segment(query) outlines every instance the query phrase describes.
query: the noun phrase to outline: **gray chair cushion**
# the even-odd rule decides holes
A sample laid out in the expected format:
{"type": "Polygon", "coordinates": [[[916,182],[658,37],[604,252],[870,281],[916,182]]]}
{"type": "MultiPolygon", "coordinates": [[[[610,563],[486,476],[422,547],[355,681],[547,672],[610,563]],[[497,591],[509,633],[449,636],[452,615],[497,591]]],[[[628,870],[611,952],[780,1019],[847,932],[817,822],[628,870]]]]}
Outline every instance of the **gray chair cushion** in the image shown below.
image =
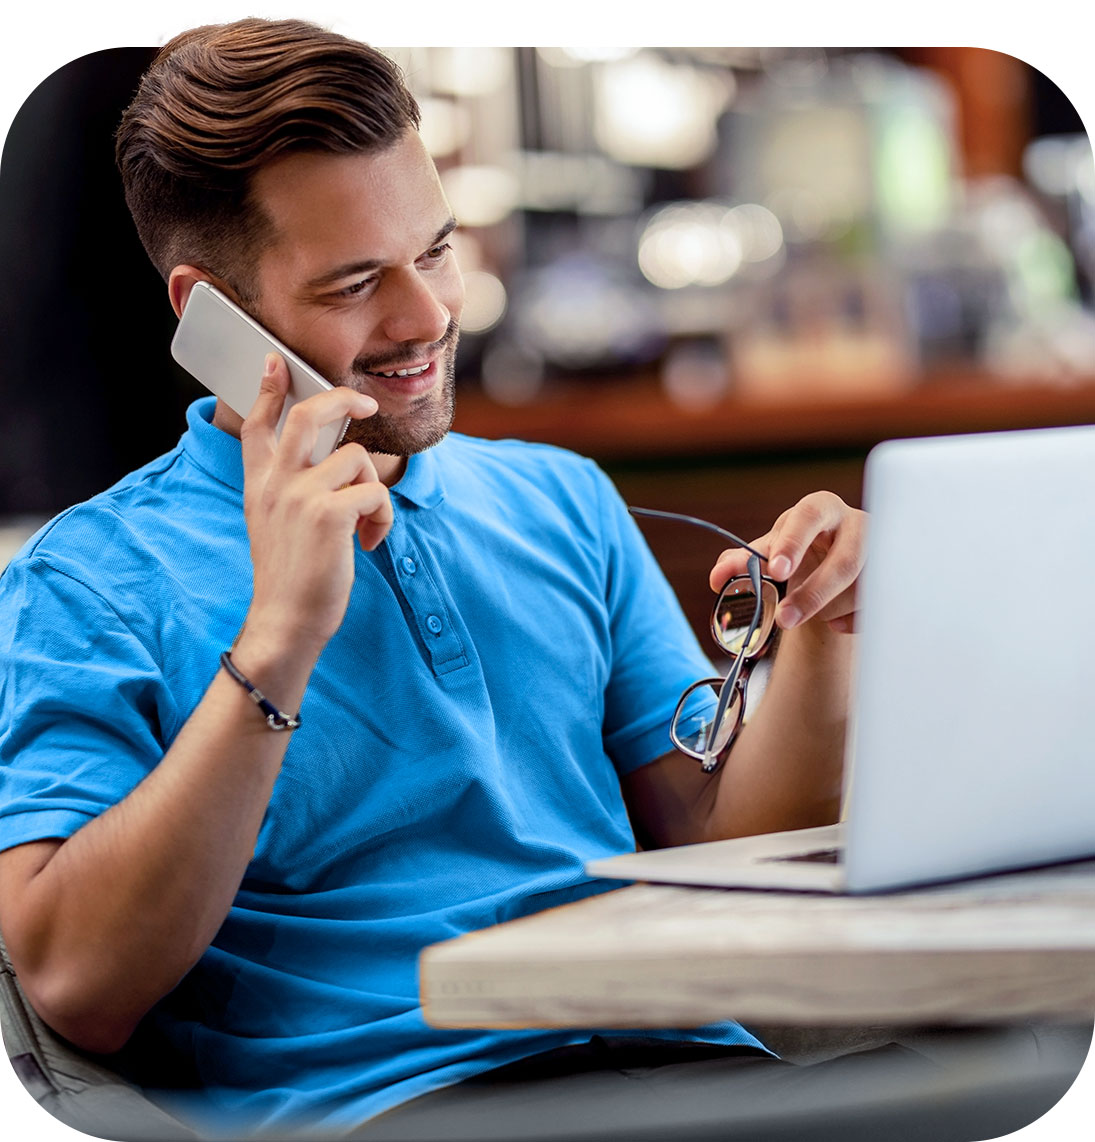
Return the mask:
{"type": "Polygon", "coordinates": [[[86,1134],[129,1142],[167,1142],[199,1139],[199,1135],[161,1109],[140,1090],[93,1057],[79,1051],[49,1029],[32,1008],[18,982],[6,950],[0,938],[0,1027],[10,1062],[23,1085],[45,1110],[63,1123],[86,1134]]]}

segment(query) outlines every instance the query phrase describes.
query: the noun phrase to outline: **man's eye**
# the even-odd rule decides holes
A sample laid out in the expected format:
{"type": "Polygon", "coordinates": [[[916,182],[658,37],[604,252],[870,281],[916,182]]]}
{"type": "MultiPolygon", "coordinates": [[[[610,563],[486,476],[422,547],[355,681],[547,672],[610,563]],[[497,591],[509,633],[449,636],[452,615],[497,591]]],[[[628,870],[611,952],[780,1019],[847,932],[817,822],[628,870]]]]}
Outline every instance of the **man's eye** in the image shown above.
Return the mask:
{"type": "Polygon", "coordinates": [[[371,283],[372,279],[363,279],[337,291],[339,297],[352,297],[364,291],[371,283]]]}
{"type": "Polygon", "coordinates": [[[430,249],[426,252],[426,257],[434,260],[442,258],[451,248],[451,244],[447,242],[430,249]]]}

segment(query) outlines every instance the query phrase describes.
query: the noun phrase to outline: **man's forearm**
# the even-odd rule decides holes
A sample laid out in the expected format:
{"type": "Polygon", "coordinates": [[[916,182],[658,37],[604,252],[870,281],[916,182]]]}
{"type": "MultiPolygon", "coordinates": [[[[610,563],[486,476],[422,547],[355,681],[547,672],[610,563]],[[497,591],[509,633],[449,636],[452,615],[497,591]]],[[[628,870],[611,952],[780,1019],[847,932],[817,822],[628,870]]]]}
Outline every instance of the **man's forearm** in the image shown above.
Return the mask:
{"type": "Polygon", "coordinates": [[[832,632],[824,623],[815,623],[784,632],[765,692],[734,745],[719,780],[716,795],[710,799],[706,833],[712,837],[738,836],[835,822],[839,813],[850,684],[853,637],[832,632]]]}
{"type": "MultiPolygon", "coordinates": [[[[831,492],[809,494],[780,516],[768,534],[753,542],[767,552],[769,574],[788,587],[774,618],[784,632],[764,696],[739,734],[722,769],[712,778],[681,753],[667,755],[625,776],[622,788],[638,835],[645,844],[672,845],[806,827],[834,822],[840,811],[844,747],[849,707],[857,583],[864,559],[865,512],[851,508],[831,492]]],[[[723,551],[709,577],[713,591],[720,592],[731,579],[748,573],[750,556],[743,548],[723,551]]]]}
{"type": "MultiPolygon", "coordinates": [[[[122,1046],[148,1008],[174,987],[207,948],[227,914],[250,859],[290,734],[272,731],[244,690],[221,670],[162,761],[127,797],[60,844],[29,846],[5,854],[3,928],[15,965],[36,1009],[59,1032],[85,1048],[106,1053],[122,1046]]],[[[315,659],[313,654],[288,655],[275,650],[273,642],[243,635],[232,657],[281,708],[296,712],[315,659]]]]}

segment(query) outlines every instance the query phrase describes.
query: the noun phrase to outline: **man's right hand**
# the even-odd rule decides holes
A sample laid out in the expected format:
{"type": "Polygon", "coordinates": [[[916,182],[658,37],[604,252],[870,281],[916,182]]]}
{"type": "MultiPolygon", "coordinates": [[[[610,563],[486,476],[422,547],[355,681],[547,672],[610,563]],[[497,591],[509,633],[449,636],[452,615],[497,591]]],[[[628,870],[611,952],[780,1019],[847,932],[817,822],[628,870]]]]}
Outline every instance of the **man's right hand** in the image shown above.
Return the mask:
{"type": "Polygon", "coordinates": [[[321,427],[348,416],[358,420],[374,415],[378,406],[373,398],[343,386],[308,398],[291,408],[279,440],[275,432],[289,385],[289,370],[280,355],[269,354],[258,398],[241,428],[245,480],[244,503],[254,569],[254,593],[245,628],[253,638],[261,632],[284,650],[294,646],[317,655],[339,626],[347,608],[354,575],[353,537],[356,532],[364,550],[374,550],[388,534],[393,518],[388,488],[381,482],[369,453],[358,443],[346,443],[316,466],[309,461],[321,427]]]}

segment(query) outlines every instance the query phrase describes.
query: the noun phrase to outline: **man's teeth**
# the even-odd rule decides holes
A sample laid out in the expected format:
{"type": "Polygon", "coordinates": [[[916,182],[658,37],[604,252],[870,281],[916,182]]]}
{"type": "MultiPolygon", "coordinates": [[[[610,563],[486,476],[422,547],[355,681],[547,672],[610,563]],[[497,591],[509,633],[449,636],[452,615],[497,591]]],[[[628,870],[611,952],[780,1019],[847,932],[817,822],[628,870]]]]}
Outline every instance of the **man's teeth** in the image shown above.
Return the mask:
{"type": "Polygon", "coordinates": [[[415,368],[398,370],[394,371],[376,371],[375,375],[377,375],[389,378],[397,376],[399,377],[414,376],[426,371],[429,367],[429,364],[415,368]]]}

